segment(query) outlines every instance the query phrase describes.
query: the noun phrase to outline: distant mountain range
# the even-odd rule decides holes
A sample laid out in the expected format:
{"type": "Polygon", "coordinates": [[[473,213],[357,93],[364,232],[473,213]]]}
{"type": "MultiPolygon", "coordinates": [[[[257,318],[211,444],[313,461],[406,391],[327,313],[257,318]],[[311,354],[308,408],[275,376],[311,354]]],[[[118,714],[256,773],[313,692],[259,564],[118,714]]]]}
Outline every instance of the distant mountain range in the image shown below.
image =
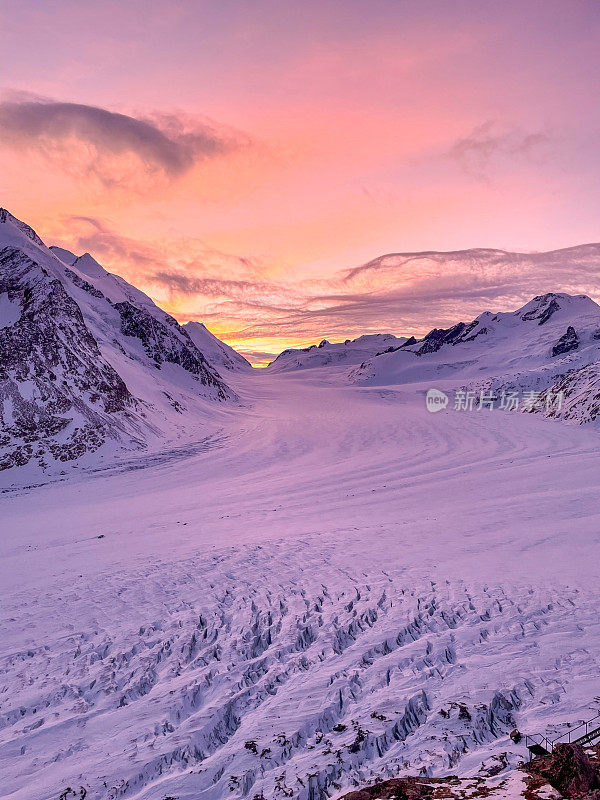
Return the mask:
{"type": "MultiPolygon", "coordinates": [[[[216,408],[236,404],[237,396],[231,385],[253,369],[245,359],[196,321],[182,326],[144,294],[117,275],[109,273],[88,253],[80,256],[58,247],[47,247],[33,229],[0,208],[0,469],[26,465],[44,470],[77,461],[92,464],[91,455],[99,450],[108,455],[190,435],[190,427],[202,428],[202,420],[214,419],[216,408]]],[[[370,386],[408,385],[421,389],[433,383],[441,389],[463,389],[482,392],[535,391],[539,397],[528,410],[584,423],[595,420],[600,412],[600,307],[588,297],[547,292],[512,313],[485,312],[472,321],[430,331],[426,336],[405,338],[386,333],[284,351],[265,369],[266,375],[319,369],[322,375],[335,374],[341,381],[370,386]],[[564,401],[559,409],[547,402],[550,395],[560,393],[564,401]]]]}
{"type": "Polygon", "coordinates": [[[420,339],[411,338],[398,348],[366,360],[349,375],[353,382],[369,385],[434,385],[449,389],[462,389],[498,396],[509,391],[539,395],[525,410],[584,423],[596,420],[600,406],[600,306],[585,295],[573,296],[562,293],[548,293],[536,297],[516,311],[500,313],[485,312],[469,323],[461,322],[447,329],[434,329],[420,339]],[[563,398],[560,404],[549,401],[560,392],[563,398]]]}
{"type": "Polygon", "coordinates": [[[277,373],[321,369],[323,375],[336,375],[336,379],[369,386],[409,386],[418,391],[434,386],[447,391],[465,390],[479,396],[483,393],[499,398],[510,393],[522,394],[520,410],[583,423],[594,421],[600,414],[600,306],[587,296],[552,292],[537,296],[516,311],[495,313],[486,311],[470,322],[460,322],[446,329],[436,328],[421,337],[398,338],[390,334],[369,335],[333,344],[326,340],[303,349],[290,349],[283,352],[268,366],[267,372],[277,373]],[[525,392],[529,400],[523,408],[525,392]],[[560,402],[553,402],[560,395],[560,402]]]}
{"type": "Polygon", "coordinates": [[[407,339],[389,334],[372,334],[339,343],[331,343],[326,340],[302,349],[288,349],[282,352],[266,369],[270,372],[285,372],[320,367],[358,364],[369,358],[386,351],[403,345],[407,339]]]}

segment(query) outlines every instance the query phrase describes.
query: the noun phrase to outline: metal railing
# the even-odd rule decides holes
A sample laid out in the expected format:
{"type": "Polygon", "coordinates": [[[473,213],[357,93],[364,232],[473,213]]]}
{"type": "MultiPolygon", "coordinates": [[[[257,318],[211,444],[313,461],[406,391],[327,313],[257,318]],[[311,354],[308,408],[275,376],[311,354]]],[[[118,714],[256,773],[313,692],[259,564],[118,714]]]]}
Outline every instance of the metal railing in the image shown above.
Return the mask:
{"type": "Polygon", "coordinates": [[[553,742],[543,735],[541,734],[529,734],[525,736],[525,744],[527,748],[531,753],[532,747],[538,746],[542,748],[548,752],[552,752],[553,742]]]}
{"type": "Polygon", "coordinates": [[[531,750],[532,746],[539,746],[551,754],[555,745],[561,743],[586,743],[596,738],[600,738],[600,712],[590,719],[574,727],[552,739],[547,737],[542,734],[531,734],[525,736],[525,743],[527,748],[531,750]]]}

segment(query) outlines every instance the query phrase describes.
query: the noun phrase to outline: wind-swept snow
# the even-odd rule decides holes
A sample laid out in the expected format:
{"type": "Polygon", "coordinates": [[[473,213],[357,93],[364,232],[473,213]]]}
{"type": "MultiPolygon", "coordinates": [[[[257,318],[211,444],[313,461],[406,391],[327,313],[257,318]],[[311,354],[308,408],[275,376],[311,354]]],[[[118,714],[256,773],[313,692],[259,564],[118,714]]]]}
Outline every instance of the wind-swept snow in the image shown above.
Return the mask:
{"type": "MultiPolygon", "coordinates": [[[[513,765],[526,754],[507,737],[511,730],[539,731],[590,716],[590,705],[600,693],[597,567],[598,546],[598,432],[526,415],[427,413],[422,397],[411,390],[327,385],[313,369],[310,377],[256,373],[237,376],[234,388],[242,400],[203,440],[154,457],[139,456],[117,465],[30,490],[11,488],[1,496],[0,580],[5,588],[1,625],[0,761],[4,793],[13,800],[54,800],[69,787],[85,799],[190,800],[253,797],[319,800],[395,774],[477,774],[484,764],[513,765]]],[[[5,486],[17,480],[4,472],[5,486]]]]}

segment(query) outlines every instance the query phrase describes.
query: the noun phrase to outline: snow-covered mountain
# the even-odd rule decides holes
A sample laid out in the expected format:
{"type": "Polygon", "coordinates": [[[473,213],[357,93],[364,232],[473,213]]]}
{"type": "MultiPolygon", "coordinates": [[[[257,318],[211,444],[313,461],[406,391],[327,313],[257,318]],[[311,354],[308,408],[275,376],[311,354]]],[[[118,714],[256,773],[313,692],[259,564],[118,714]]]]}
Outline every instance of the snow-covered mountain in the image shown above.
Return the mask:
{"type": "Polygon", "coordinates": [[[179,324],[145,295],[118,276],[109,273],[88,254],[79,257],[61,248],[48,249],[36,233],[3,208],[0,212],[0,469],[29,464],[43,469],[62,465],[97,451],[146,446],[154,437],[175,436],[185,411],[206,415],[209,402],[234,400],[236,396],[179,324]]]}
{"type": "Polygon", "coordinates": [[[348,339],[339,343],[331,343],[327,340],[303,349],[288,349],[279,354],[275,360],[266,368],[270,372],[285,372],[327,366],[346,365],[358,364],[378,354],[397,348],[406,342],[406,338],[398,337],[391,334],[373,334],[361,336],[353,340],[348,339]]]}
{"type": "Polygon", "coordinates": [[[584,422],[595,419],[599,411],[600,341],[600,306],[585,295],[572,296],[562,293],[548,293],[536,297],[516,311],[500,313],[485,312],[469,323],[461,322],[447,329],[434,329],[422,338],[409,340],[397,350],[368,359],[350,374],[354,382],[370,385],[415,384],[441,384],[443,388],[465,387],[497,393],[503,391],[534,391],[541,395],[531,410],[584,422]],[[563,391],[564,401],[561,408],[546,408],[547,393],[554,394],[563,391]]]}
{"type": "Polygon", "coordinates": [[[241,372],[251,370],[252,366],[244,357],[233,348],[222,341],[209,331],[204,324],[194,321],[190,321],[182,326],[198,349],[202,352],[210,363],[219,370],[241,372]]]}

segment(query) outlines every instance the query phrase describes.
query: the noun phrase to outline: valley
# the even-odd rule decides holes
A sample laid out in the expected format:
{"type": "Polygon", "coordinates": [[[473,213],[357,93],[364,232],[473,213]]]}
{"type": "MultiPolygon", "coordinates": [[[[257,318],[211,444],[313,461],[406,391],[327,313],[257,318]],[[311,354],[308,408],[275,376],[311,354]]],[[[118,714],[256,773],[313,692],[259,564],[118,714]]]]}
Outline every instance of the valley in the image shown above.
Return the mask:
{"type": "Polygon", "coordinates": [[[596,464],[598,432],[524,414],[427,412],[422,394],[343,385],[317,371],[303,377],[255,372],[232,381],[242,404],[222,419],[211,441],[174,451],[162,461],[140,461],[32,489],[14,489],[1,496],[3,530],[0,580],[6,588],[2,624],[2,666],[5,677],[0,754],[11,798],[52,800],[68,786],[85,787],[89,797],[136,798],[333,797],[376,779],[401,774],[477,774],[482,763],[515,765],[525,753],[507,737],[511,730],[559,729],[565,721],[585,717],[597,693],[599,625],[595,579],[599,523],[596,464]]]}

